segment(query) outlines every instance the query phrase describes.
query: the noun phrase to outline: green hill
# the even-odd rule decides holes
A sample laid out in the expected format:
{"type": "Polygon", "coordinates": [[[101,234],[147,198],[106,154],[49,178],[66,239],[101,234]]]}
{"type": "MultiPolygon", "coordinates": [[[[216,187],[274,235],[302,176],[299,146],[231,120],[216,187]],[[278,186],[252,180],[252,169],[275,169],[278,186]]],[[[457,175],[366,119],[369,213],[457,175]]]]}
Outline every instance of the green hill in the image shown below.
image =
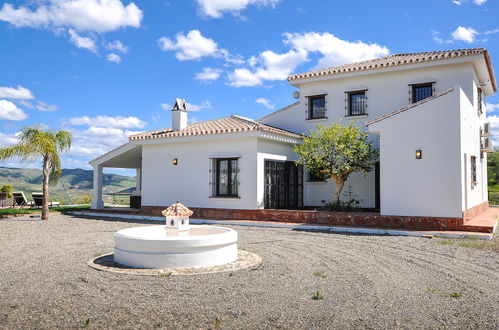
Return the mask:
{"type": "MultiPolygon", "coordinates": [[[[49,191],[51,195],[50,199],[54,201],[59,201],[65,204],[88,202],[92,195],[93,181],[93,171],[81,169],[63,169],[58,183],[54,186],[49,186],[49,191]]],[[[14,191],[24,191],[29,199],[31,192],[41,192],[42,176],[41,170],[25,168],[14,168],[0,167],[0,186],[7,184],[11,184],[14,191]]],[[[110,194],[124,190],[133,191],[136,184],[134,177],[105,173],[103,175],[103,194],[110,194]]],[[[111,196],[104,196],[107,201],[111,200],[111,196]]]]}

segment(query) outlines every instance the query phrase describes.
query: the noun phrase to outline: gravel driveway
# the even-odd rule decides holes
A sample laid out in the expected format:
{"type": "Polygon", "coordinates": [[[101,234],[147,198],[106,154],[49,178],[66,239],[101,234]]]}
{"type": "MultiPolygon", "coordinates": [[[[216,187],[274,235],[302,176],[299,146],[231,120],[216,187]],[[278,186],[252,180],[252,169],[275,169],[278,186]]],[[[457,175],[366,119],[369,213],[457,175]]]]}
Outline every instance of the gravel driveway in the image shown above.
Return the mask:
{"type": "Polygon", "coordinates": [[[52,214],[49,221],[0,220],[0,328],[127,328],[131,329],[160,327],[171,328],[399,328],[440,328],[499,329],[499,253],[441,244],[435,239],[400,237],[362,236],[263,228],[233,227],[239,234],[239,247],[256,253],[262,257],[263,263],[258,269],[204,275],[163,277],[114,274],[93,270],[85,264],[90,258],[113,250],[113,233],[122,228],[145,225],[131,222],[91,219],[52,214]]]}

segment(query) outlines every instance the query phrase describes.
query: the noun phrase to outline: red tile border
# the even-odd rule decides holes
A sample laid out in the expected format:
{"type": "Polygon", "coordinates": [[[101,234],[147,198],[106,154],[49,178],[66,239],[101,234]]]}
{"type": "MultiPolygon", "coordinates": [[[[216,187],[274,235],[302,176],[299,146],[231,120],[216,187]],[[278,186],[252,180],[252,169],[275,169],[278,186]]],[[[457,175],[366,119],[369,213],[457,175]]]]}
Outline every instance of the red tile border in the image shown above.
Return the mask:
{"type": "MultiPolygon", "coordinates": [[[[190,208],[194,213],[192,218],[226,220],[276,221],[276,222],[299,223],[330,225],[334,226],[339,225],[357,227],[364,227],[394,229],[404,229],[434,231],[465,231],[469,230],[462,218],[428,217],[396,216],[384,216],[377,213],[343,212],[314,211],[308,210],[280,210],[270,209],[260,210],[200,208],[192,207],[190,208]]],[[[142,213],[148,215],[161,216],[161,211],[165,208],[162,206],[142,206],[142,213]]],[[[484,208],[485,203],[467,211],[471,214],[477,212],[484,208]]],[[[478,227],[473,229],[474,231],[487,232],[491,232],[492,228],[484,227],[478,227]]]]}

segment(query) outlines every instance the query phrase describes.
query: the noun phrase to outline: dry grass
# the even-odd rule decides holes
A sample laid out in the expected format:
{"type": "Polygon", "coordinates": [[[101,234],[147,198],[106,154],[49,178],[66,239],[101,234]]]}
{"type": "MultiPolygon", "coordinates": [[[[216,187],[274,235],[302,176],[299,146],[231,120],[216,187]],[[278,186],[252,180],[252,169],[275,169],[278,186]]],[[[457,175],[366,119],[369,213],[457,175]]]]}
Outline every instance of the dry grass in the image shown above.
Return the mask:
{"type": "Polygon", "coordinates": [[[491,250],[499,253],[499,238],[496,234],[493,239],[489,240],[484,240],[476,237],[462,238],[455,239],[457,238],[439,238],[437,241],[438,244],[443,245],[451,245],[469,248],[484,250],[491,250]]]}

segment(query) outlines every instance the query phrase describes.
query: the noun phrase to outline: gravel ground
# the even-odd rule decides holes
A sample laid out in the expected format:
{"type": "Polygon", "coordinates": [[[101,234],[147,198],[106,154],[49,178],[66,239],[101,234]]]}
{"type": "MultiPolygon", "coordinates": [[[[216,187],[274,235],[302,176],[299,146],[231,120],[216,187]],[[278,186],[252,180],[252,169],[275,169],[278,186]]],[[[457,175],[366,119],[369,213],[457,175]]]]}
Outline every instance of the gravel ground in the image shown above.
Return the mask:
{"type": "Polygon", "coordinates": [[[438,243],[436,239],[401,237],[361,236],[262,228],[234,227],[239,233],[239,247],[258,254],[264,261],[257,270],[244,270],[233,273],[162,277],[117,274],[93,270],[86,265],[87,261],[97,255],[113,251],[113,232],[122,228],[143,225],[135,222],[101,220],[50,214],[49,221],[0,220],[0,328],[74,328],[87,326],[91,328],[286,328],[440,328],[499,329],[499,253],[438,243]],[[318,290],[323,299],[311,299],[318,290]]]}

